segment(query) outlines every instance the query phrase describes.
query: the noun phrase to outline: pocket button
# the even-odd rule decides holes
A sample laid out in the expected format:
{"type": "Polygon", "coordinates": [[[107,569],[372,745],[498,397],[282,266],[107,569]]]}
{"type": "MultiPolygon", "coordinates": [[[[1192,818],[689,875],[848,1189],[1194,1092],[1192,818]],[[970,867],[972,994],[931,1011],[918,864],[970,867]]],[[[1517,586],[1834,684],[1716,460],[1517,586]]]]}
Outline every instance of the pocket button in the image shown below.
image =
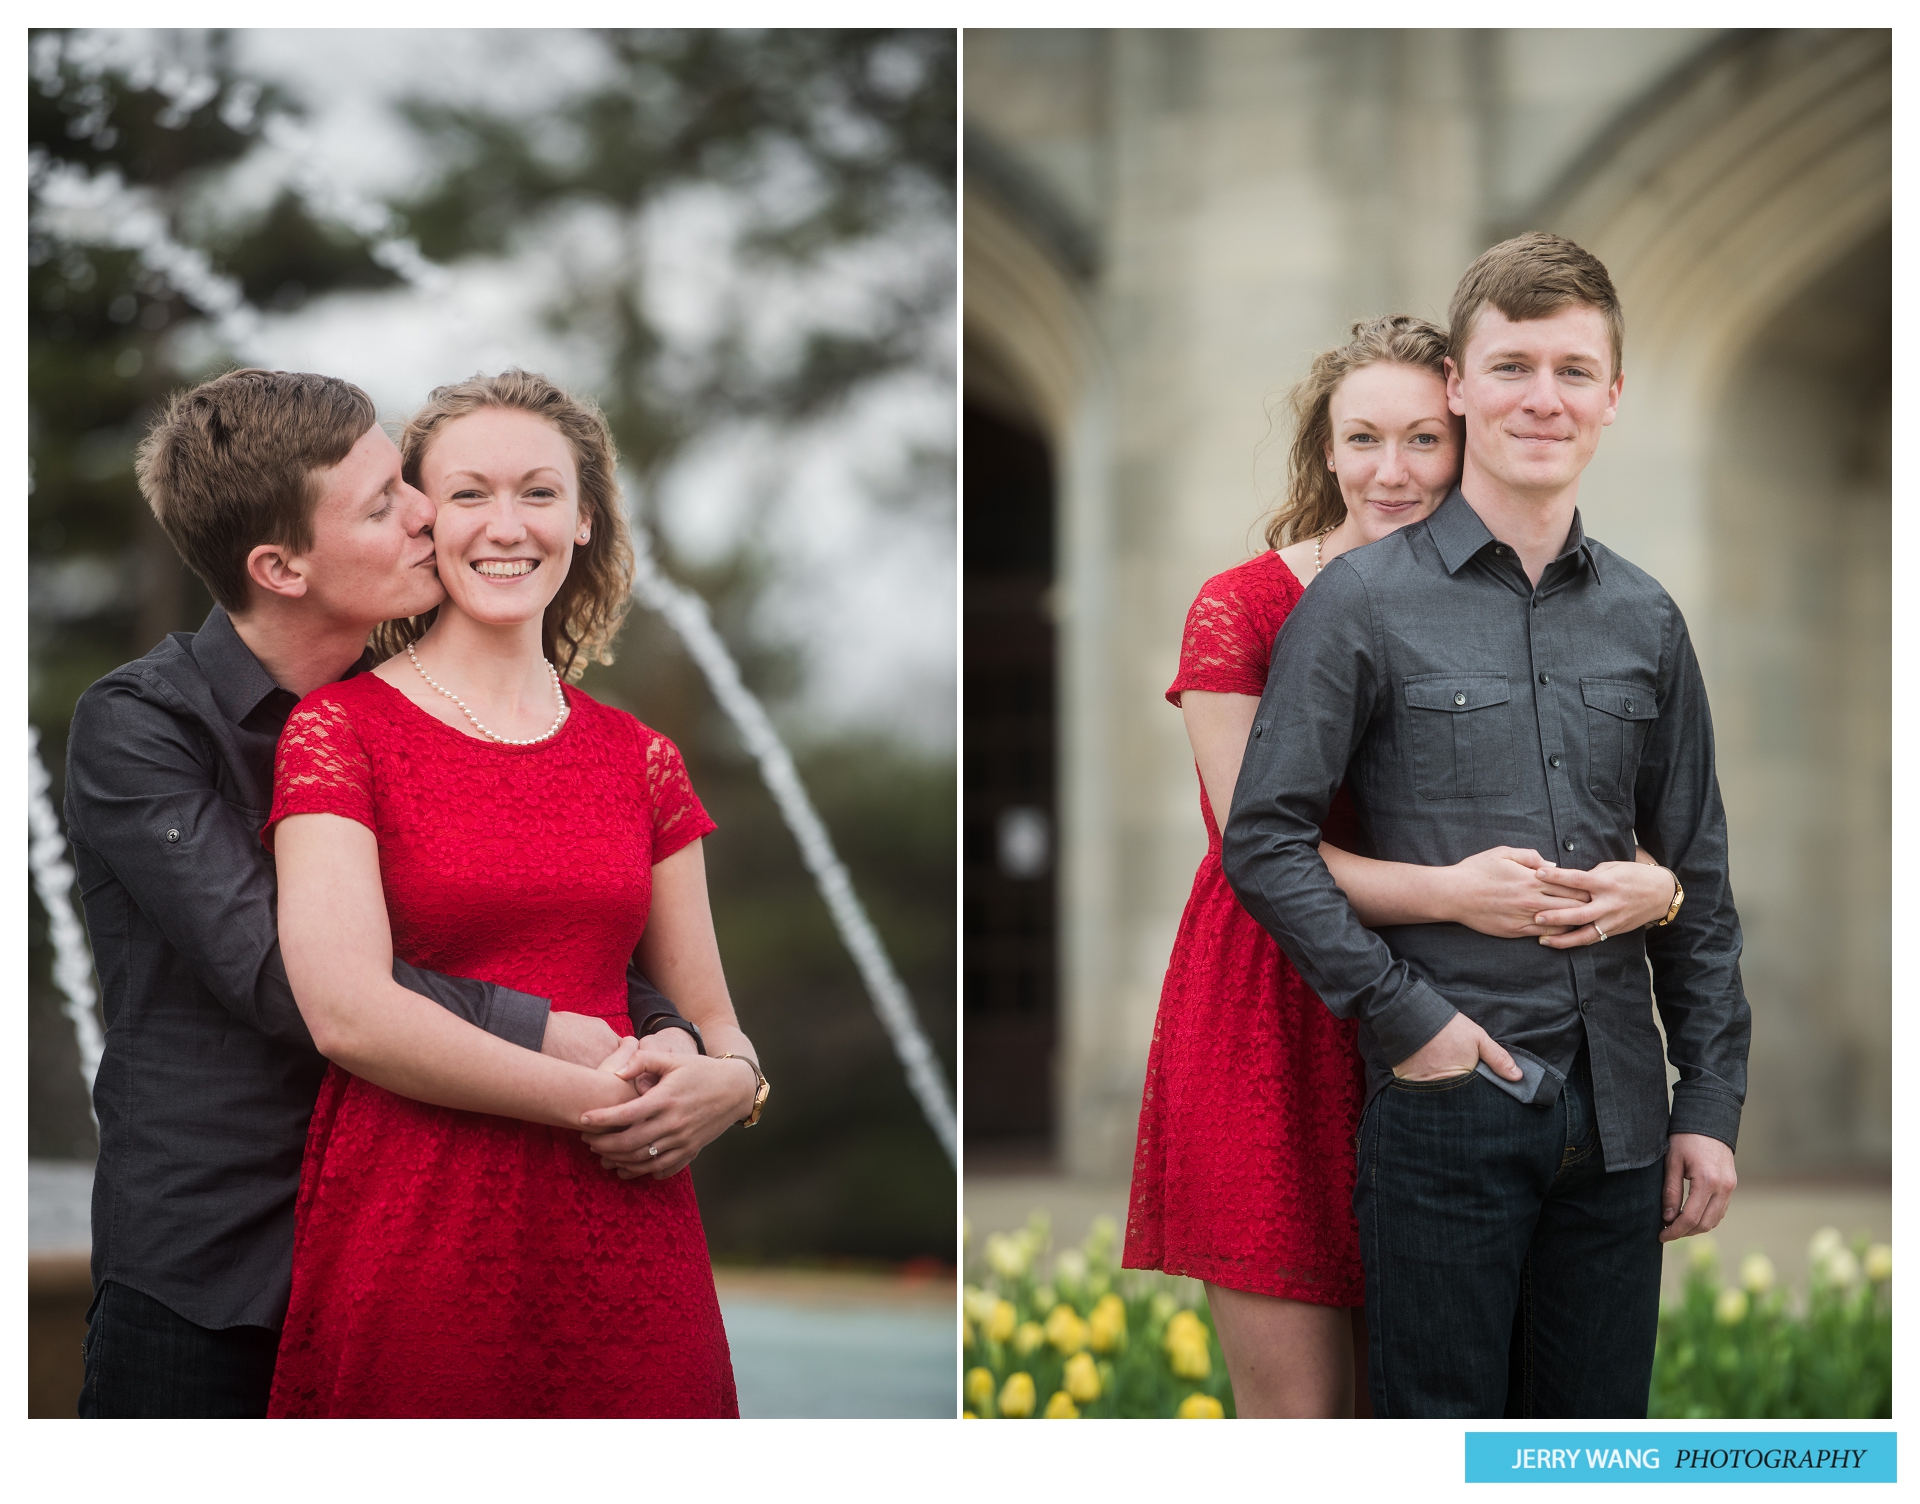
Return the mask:
{"type": "Polygon", "coordinates": [[[180,831],[175,828],[170,828],[166,833],[166,839],[170,844],[177,843],[180,838],[180,831]]]}
{"type": "Polygon", "coordinates": [[[1453,698],[1453,703],[1457,706],[1464,706],[1466,702],[1466,696],[1460,692],[1456,692],[1453,698]]]}

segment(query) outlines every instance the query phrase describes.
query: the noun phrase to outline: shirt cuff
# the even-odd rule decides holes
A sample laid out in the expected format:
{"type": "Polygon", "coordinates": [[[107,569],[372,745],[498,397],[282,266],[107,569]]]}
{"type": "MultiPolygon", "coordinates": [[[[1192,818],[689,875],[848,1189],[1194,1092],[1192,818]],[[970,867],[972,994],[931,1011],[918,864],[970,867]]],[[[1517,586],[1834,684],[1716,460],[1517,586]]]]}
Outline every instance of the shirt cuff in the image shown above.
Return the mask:
{"type": "Polygon", "coordinates": [[[1426,982],[1414,977],[1411,985],[1390,999],[1379,1011],[1366,1015],[1365,1021],[1381,1059],[1389,1068],[1413,1055],[1449,1024],[1459,1011],[1426,982]]]}
{"type": "Polygon", "coordinates": [[[1676,1086],[1668,1124],[1668,1135],[1679,1133],[1701,1134],[1717,1139],[1736,1150],[1742,1103],[1721,1093],[1676,1086]]]}
{"type": "Polygon", "coordinates": [[[485,1032],[537,1053],[541,1051],[550,1011],[549,1002],[543,998],[519,992],[496,984],[492,987],[485,1032]]]}

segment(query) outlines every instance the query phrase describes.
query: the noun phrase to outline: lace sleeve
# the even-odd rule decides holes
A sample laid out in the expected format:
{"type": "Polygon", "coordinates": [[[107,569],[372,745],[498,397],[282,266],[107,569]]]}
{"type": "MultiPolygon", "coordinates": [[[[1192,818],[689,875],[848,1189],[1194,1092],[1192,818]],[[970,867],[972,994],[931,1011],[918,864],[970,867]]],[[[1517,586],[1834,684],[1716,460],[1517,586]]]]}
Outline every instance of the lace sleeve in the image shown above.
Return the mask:
{"type": "Polygon", "coordinates": [[[652,861],[658,863],[717,828],[694,792],[682,755],[671,740],[640,726],[642,764],[652,813],[652,861]]]}
{"type": "Polygon", "coordinates": [[[1187,614],[1177,677],[1165,695],[1172,704],[1179,706],[1182,692],[1189,689],[1260,696],[1264,690],[1270,660],[1271,638],[1260,631],[1243,593],[1232,578],[1222,575],[1207,582],[1187,614]]]}
{"type": "Polygon", "coordinates": [[[326,813],[344,816],[375,830],[371,762],[345,707],[321,691],[301,703],[293,712],[281,734],[276,755],[273,805],[261,838],[269,850],[273,850],[273,832],[280,820],[295,814],[326,813]]]}

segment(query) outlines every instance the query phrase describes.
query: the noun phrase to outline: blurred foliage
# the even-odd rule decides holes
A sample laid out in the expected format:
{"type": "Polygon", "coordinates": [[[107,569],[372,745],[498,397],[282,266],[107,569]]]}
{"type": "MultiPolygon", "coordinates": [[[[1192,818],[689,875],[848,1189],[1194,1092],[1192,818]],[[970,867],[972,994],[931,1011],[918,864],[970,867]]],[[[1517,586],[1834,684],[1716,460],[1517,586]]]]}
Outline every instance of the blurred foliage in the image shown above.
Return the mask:
{"type": "Polygon", "coordinates": [[[1663,1419],[1890,1419],[1892,1392],[1891,1248],[1860,1238],[1850,1249],[1834,1228],[1815,1233],[1809,1250],[1810,1278],[1805,1300],[1795,1301],[1777,1284],[1771,1261],[1757,1253],[1744,1259],[1736,1281],[1722,1287],[1716,1247],[1710,1237],[1695,1238],[1680,1299],[1663,1303],[1648,1416],[1663,1419]]]}
{"type": "MultiPolygon", "coordinates": [[[[746,255],[767,268],[800,267],[877,235],[906,213],[954,213],[954,35],[940,31],[596,32],[603,67],[541,115],[412,101],[401,107],[433,168],[393,209],[397,228],[441,264],[504,255],[569,212],[610,211],[625,234],[625,257],[565,273],[547,301],[548,322],[592,345],[606,372],[597,397],[644,494],[688,444],[722,423],[745,419],[797,428],[832,411],[878,377],[945,358],[927,330],[951,316],[952,271],[934,266],[865,330],[815,329],[786,360],[769,360],[732,329],[695,353],[675,348],[649,318],[643,290],[645,213],[667,192],[701,183],[736,192],[747,206],[746,255]]],[[[775,1088],[764,1123],[709,1148],[696,1171],[715,1253],[768,1258],[951,1258],[955,1185],[783,823],[698,673],[660,622],[636,611],[612,668],[594,668],[585,686],[676,739],[720,828],[708,843],[715,916],[736,1004],[775,1088]]],[[[207,357],[206,315],[132,252],[57,238],[35,213],[29,238],[30,708],[60,801],[66,730],[77,695],[99,675],[202,619],[211,602],[154,525],[133,483],[132,451],[164,394],[233,363],[231,351],[207,357]]],[[[397,285],[372,240],[313,212],[291,183],[249,213],[225,209],[228,178],[259,144],[269,116],[299,117],[300,101],[243,72],[225,33],[157,33],[145,54],[86,33],[32,31],[29,42],[30,183],[51,165],[116,174],[160,211],[175,241],[200,252],[260,310],[285,311],[336,292],[397,285]]],[[[879,735],[801,748],[800,768],[948,1069],[954,1072],[953,760],[917,755],[879,735]]],[[[731,555],[694,568],[656,537],[656,558],[706,598],[752,689],[777,706],[798,678],[790,653],[754,634],[755,606],[779,565],[748,528],[731,555]]],[[[49,978],[44,916],[32,905],[30,1152],[61,1157],[91,1153],[91,1130],[49,978]]],[[[952,454],[919,457],[950,478],[952,454]]]]}
{"type": "Polygon", "coordinates": [[[1036,1212],[1023,1230],[988,1234],[977,1253],[970,1253],[963,1295],[964,1412],[967,1418],[1233,1418],[1236,1412],[1230,1383],[1200,1282],[1151,1271],[1123,1270],[1117,1266],[1117,1230],[1111,1218],[1097,1218],[1085,1243],[1049,1258],[1050,1228],[1046,1215],[1036,1212]]]}

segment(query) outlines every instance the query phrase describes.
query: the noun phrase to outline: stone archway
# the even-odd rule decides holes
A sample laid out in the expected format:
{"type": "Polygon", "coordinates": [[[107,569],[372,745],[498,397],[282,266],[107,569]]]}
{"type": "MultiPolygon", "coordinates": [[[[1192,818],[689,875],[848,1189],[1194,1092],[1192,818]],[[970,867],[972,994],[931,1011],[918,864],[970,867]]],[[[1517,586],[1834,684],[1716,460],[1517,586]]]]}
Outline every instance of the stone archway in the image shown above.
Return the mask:
{"type": "Polygon", "coordinates": [[[1608,263],[1628,314],[1623,411],[1582,488],[1588,528],[1661,578],[1686,612],[1712,695],[1754,1034],[1742,1166],[1775,1171],[1883,1168],[1890,1156],[1890,710],[1890,38],[1886,32],[1746,33],[1707,53],[1641,105],[1570,176],[1579,183],[1534,219],[1574,237],[1608,263]]]}
{"type": "MultiPolygon", "coordinates": [[[[964,373],[968,410],[1016,438],[1024,432],[1051,467],[1046,500],[1053,514],[1047,551],[1050,580],[1036,598],[1046,620],[1029,622],[1030,634],[1051,646],[1051,665],[1007,663],[1028,686],[1045,676],[1052,737],[1012,730],[1027,755],[1048,754],[1046,791],[1022,795],[1019,809],[978,809],[970,789],[965,816],[971,845],[967,905],[982,900],[966,923],[982,927],[981,944],[967,940],[968,954],[1017,953],[1018,964],[980,968],[980,996],[1023,993],[1037,976],[1048,986],[1045,1026],[991,1002],[981,1008],[980,1040],[1030,1050],[1043,1041],[1053,1058],[1039,1065],[1054,1103],[1072,1100],[1101,990],[1107,958],[1091,938],[1082,916],[1104,911],[1101,891],[1111,878],[1110,836],[1104,821],[1108,757],[1091,729],[1105,665],[1097,650],[1110,597],[1105,488],[1111,397],[1093,326],[1071,274],[992,197],[969,186],[965,199],[964,373]],[[1052,826],[1048,871],[1049,894],[1023,893],[996,868],[1006,814],[1041,816],[1052,826]],[[1030,933],[1043,918],[1047,934],[1030,933]]],[[[1050,1112],[1030,1123],[1008,1109],[1036,1067],[1032,1060],[1004,1061],[992,1047],[969,1056],[969,1102],[979,1074],[982,1116],[1010,1136],[1042,1130],[1054,1148],[1078,1120],[1050,1112]],[[986,1075],[1005,1078],[985,1089],[986,1075]]],[[[977,592],[969,585],[969,641],[974,631],[973,604],[1020,607],[1035,582],[1004,572],[977,592]]],[[[1004,788],[978,791],[983,801],[1011,797],[1004,788]]],[[[966,522],[996,525],[985,509],[976,520],[970,507],[966,522]]],[[[982,618],[982,637],[1006,638],[982,618]]]]}

